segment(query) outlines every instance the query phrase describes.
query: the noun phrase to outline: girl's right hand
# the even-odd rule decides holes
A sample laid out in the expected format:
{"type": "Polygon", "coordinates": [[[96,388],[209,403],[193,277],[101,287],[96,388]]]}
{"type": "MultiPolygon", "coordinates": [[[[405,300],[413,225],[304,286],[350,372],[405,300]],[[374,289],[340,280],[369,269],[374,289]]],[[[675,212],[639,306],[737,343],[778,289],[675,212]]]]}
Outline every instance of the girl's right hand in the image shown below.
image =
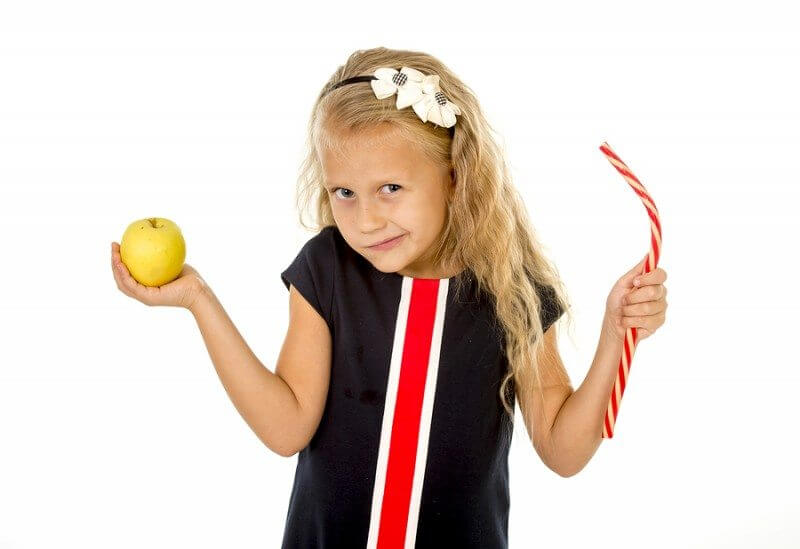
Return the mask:
{"type": "Polygon", "coordinates": [[[121,260],[119,252],[119,244],[112,241],[112,270],[118,287],[121,292],[149,306],[173,306],[191,309],[206,283],[194,268],[185,263],[179,276],[175,280],[158,287],[150,287],[141,284],[133,278],[127,268],[121,260]]]}

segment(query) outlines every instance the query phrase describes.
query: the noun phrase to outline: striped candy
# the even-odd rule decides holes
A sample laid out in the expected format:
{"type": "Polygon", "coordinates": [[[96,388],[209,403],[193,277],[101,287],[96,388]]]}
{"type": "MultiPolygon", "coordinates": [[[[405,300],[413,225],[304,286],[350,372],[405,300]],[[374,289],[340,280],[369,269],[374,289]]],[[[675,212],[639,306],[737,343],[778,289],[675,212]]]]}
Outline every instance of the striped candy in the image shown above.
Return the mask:
{"type": "MultiPolygon", "coordinates": [[[[651,236],[651,246],[641,275],[657,268],[661,247],[661,226],[656,206],[644,187],[623,161],[614,153],[607,143],[603,142],[600,149],[611,163],[624,178],[641,199],[650,218],[651,236]]],[[[637,342],[637,329],[629,326],[626,331],[622,355],[618,367],[617,375],[606,412],[602,436],[604,438],[612,438],[620,403],[626,386],[631,363],[637,342]]]]}

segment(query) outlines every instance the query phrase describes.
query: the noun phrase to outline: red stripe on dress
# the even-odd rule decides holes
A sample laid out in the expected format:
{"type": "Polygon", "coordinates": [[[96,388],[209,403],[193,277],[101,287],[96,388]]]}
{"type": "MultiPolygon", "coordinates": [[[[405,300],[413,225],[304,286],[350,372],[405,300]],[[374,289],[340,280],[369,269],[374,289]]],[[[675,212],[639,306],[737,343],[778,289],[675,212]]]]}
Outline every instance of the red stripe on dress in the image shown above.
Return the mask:
{"type": "Polygon", "coordinates": [[[392,429],[377,545],[378,549],[400,549],[404,547],[412,485],[419,437],[420,422],[436,309],[439,283],[439,279],[415,279],[413,283],[408,311],[407,323],[403,346],[401,367],[398,383],[396,406],[392,423],[392,429]]]}

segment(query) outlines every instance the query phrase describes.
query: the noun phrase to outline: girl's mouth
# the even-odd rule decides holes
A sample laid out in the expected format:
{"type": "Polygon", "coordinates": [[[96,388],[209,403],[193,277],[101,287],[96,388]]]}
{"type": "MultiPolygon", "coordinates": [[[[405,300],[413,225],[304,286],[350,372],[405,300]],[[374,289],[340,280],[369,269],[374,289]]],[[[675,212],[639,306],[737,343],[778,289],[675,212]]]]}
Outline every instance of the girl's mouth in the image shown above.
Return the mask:
{"type": "Polygon", "coordinates": [[[392,248],[396,246],[406,234],[403,234],[393,239],[380,244],[368,247],[373,250],[387,250],[392,248]]]}

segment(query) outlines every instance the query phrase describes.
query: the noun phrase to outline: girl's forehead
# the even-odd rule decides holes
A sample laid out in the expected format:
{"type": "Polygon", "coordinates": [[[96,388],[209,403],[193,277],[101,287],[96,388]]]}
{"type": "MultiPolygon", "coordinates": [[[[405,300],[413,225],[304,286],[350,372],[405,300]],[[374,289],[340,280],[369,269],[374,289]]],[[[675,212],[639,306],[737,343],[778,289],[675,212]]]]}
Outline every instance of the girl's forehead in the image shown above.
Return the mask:
{"type": "Polygon", "coordinates": [[[325,181],[329,184],[352,184],[357,181],[379,181],[383,179],[410,176],[414,171],[414,167],[419,165],[414,159],[392,149],[378,148],[371,149],[354,149],[344,154],[328,151],[322,155],[322,165],[325,181]]]}
{"type": "Polygon", "coordinates": [[[350,169],[363,170],[371,167],[394,170],[408,167],[416,163],[423,163],[428,162],[416,147],[404,139],[386,140],[375,140],[359,138],[351,139],[328,146],[323,145],[319,150],[323,165],[326,169],[337,170],[350,169]]]}
{"type": "Polygon", "coordinates": [[[412,140],[396,126],[385,123],[381,125],[354,130],[327,127],[316,143],[326,182],[335,182],[359,180],[363,178],[367,180],[378,180],[387,177],[411,176],[416,173],[435,171],[437,163],[422,150],[421,145],[412,140]]]}
{"type": "Polygon", "coordinates": [[[325,130],[320,139],[322,147],[339,154],[347,154],[367,149],[372,150],[378,149],[383,150],[388,150],[400,148],[410,148],[414,143],[396,127],[383,124],[377,126],[358,129],[344,129],[338,128],[325,130]]]}

